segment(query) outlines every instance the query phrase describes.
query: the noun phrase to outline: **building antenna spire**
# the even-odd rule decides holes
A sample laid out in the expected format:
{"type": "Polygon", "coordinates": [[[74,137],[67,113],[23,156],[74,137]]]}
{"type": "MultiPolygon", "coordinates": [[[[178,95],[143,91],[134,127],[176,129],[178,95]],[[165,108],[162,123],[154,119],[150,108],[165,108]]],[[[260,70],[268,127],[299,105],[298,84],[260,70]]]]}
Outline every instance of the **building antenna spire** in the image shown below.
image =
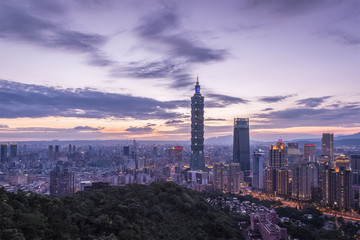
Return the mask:
{"type": "Polygon", "coordinates": [[[199,84],[198,76],[198,72],[197,74],[197,82],[195,83],[199,84]]]}

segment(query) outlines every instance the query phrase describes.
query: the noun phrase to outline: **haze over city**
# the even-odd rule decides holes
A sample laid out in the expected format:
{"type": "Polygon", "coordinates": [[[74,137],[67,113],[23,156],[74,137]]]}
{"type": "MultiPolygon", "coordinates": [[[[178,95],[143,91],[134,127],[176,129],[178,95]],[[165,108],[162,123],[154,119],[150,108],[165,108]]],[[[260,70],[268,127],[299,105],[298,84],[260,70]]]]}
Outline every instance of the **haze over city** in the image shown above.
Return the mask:
{"type": "Polygon", "coordinates": [[[252,140],[274,141],[280,136],[285,139],[320,137],[322,132],[333,132],[337,135],[360,133],[360,99],[358,91],[360,52],[359,12],[360,2],[355,0],[341,1],[290,1],[286,0],[272,1],[213,1],[44,1],[1,1],[0,6],[0,97],[0,141],[40,140],[101,139],[190,140],[190,101],[198,72],[203,95],[205,99],[205,138],[228,135],[232,134],[234,117],[250,118],[250,134],[252,140]]]}

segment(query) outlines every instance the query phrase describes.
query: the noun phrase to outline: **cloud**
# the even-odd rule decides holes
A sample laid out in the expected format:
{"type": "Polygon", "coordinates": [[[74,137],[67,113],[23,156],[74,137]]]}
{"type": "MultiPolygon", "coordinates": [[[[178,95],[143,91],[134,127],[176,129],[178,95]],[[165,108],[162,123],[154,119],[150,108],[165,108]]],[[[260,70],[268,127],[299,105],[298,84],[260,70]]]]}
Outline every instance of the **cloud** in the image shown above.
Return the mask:
{"type": "Polygon", "coordinates": [[[50,87],[12,82],[13,81],[0,80],[0,110],[2,118],[32,117],[30,118],[53,116],[91,118],[107,118],[111,117],[120,118],[151,119],[168,119],[181,118],[182,114],[173,112],[185,102],[181,101],[166,101],[164,102],[149,98],[138,97],[129,95],[112,93],[106,93],[89,89],[61,89],[50,87]]]}
{"type": "Polygon", "coordinates": [[[259,100],[264,102],[271,103],[275,103],[286,99],[292,96],[293,95],[289,95],[285,96],[268,96],[260,97],[259,100]]]}
{"type": "Polygon", "coordinates": [[[356,33],[351,33],[343,30],[335,29],[337,30],[332,29],[334,30],[330,30],[325,33],[324,34],[324,35],[329,36],[335,39],[337,42],[342,44],[351,46],[360,44],[360,34],[356,33]]]}
{"type": "Polygon", "coordinates": [[[309,98],[298,100],[297,103],[299,105],[304,105],[306,107],[317,107],[322,104],[325,100],[331,97],[332,96],[325,96],[323,97],[313,98],[309,98]]]}
{"type": "Polygon", "coordinates": [[[209,118],[205,119],[205,121],[226,121],[226,119],[220,118],[209,118]]]}
{"type": "Polygon", "coordinates": [[[261,111],[270,111],[274,109],[275,108],[266,108],[261,111]]]}
{"type": "Polygon", "coordinates": [[[167,125],[174,125],[184,123],[184,121],[182,120],[169,120],[164,123],[167,125]]]}
{"type": "Polygon", "coordinates": [[[65,26],[56,23],[51,20],[53,15],[63,13],[65,10],[63,6],[59,5],[52,1],[31,1],[30,7],[23,6],[13,1],[0,2],[0,38],[10,41],[22,41],[48,48],[64,49],[72,52],[83,53],[87,53],[88,63],[92,65],[101,66],[108,66],[114,64],[114,61],[110,60],[99,48],[101,46],[107,41],[107,37],[97,34],[68,30],[65,26]]]}
{"type": "Polygon", "coordinates": [[[103,127],[98,127],[96,128],[88,126],[78,126],[74,127],[74,130],[81,131],[98,131],[104,129],[103,127]]]}
{"type": "Polygon", "coordinates": [[[221,94],[208,94],[204,97],[207,97],[211,100],[206,100],[205,98],[205,107],[212,108],[223,108],[233,104],[244,104],[248,103],[248,101],[244,99],[237,97],[230,96],[221,94]]]}
{"type": "Polygon", "coordinates": [[[180,24],[181,22],[176,8],[167,6],[164,10],[153,12],[148,16],[143,18],[139,26],[134,29],[134,31],[144,43],[142,47],[153,52],[156,47],[155,53],[164,55],[158,59],[152,59],[145,61],[139,61],[130,63],[125,66],[115,66],[111,71],[111,76],[116,77],[128,76],[139,79],[165,79],[173,82],[168,86],[173,88],[186,87],[190,86],[194,84],[194,78],[191,73],[193,63],[203,63],[223,61],[227,57],[228,53],[226,49],[215,49],[207,46],[195,37],[193,32],[182,31],[180,24]]]}
{"type": "Polygon", "coordinates": [[[153,132],[154,130],[154,129],[148,126],[140,127],[132,127],[132,126],[128,128],[124,131],[135,133],[139,133],[137,134],[141,133],[141,134],[153,132]]]}
{"type": "Polygon", "coordinates": [[[0,129],[5,129],[10,127],[7,125],[0,124],[0,129]]]}
{"type": "Polygon", "coordinates": [[[288,127],[311,126],[335,126],[353,124],[359,122],[360,116],[360,105],[358,104],[355,105],[346,103],[342,106],[335,108],[299,108],[287,109],[265,113],[256,114],[252,117],[259,118],[267,120],[267,123],[264,122],[267,128],[273,127],[278,128],[288,127]]]}

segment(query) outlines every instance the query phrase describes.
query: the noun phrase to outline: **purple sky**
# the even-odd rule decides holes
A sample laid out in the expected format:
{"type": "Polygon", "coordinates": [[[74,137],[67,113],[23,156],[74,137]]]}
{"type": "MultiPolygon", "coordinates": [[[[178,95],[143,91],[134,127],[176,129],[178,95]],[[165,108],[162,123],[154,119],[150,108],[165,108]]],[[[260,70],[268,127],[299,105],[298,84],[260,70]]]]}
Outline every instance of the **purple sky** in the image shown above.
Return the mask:
{"type": "Polygon", "coordinates": [[[323,132],[333,132],[338,135],[360,132],[360,106],[359,102],[360,70],[360,0],[285,0],[199,1],[120,1],[82,0],[74,1],[22,0],[2,0],[0,6],[0,141],[66,139],[151,139],[188,140],[190,136],[190,103],[197,72],[205,99],[206,138],[231,134],[233,117],[249,117],[251,125],[251,138],[255,140],[273,140],[280,136],[286,139],[317,137],[323,132]]]}

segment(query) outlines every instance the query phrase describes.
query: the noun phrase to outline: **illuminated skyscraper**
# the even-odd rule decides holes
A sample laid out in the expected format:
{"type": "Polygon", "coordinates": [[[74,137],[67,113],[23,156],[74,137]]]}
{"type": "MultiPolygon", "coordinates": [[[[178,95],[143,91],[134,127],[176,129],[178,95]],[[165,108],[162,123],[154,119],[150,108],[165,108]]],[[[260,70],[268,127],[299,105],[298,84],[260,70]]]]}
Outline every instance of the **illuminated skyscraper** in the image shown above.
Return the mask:
{"type": "Polygon", "coordinates": [[[234,127],[233,154],[233,162],[238,163],[240,163],[241,170],[245,172],[245,176],[248,176],[250,171],[250,150],[249,129],[249,119],[247,118],[235,118],[234,121],[234,127]]]}
{"type": "Polygon", "coordinates": [[[328,169],[330,168],[323,167],[322,173],[324,176],[322,177],[323,181],[322,180],[323,201],[324,203],[336,208],[336,209],[350,211],[353,207],[353,176],[352,171],[350,167],[350,159],[341,154],[334,163],[334,168],[328,169]]]}
{"type": "Polygon", "coordinates": [[[269,152],[269,163],[270,167],[280,168],[287,167],[286,152],[286,150],[284,142],[280,138],[276,145],[271,145],[269,152]]]}
{"type": "Polygon", "coordinates": [[[323,133],[321,142],[322,144],[321,148],[322,152],[322,156],[328,156],[330,160],[330,162],[333,162],[334,148],[334,133],[323,133]]]}
{"type": "Polygon", "coordinates": [[[193,97],[191,97],[191,153],[190,166],[191,170],[205,170],[204,151],[204,97],[201,95],[199,82],[197,76],[197,81],[195,87],[195,93],[193,97]]]}

